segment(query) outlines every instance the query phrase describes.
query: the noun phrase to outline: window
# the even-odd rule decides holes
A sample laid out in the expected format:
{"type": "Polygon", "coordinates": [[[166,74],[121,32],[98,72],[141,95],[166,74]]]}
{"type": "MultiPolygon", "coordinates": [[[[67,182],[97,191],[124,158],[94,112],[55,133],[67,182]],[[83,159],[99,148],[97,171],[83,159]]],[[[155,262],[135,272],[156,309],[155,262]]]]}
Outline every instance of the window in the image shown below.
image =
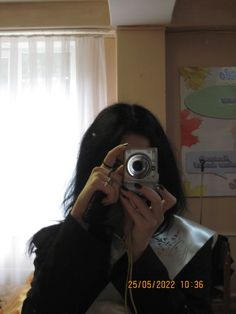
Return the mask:
{"type": "Polygon", "coordinates": [[[9,287],[13,284],[21,284],[32,269],[32,264],[29,260],[26,253],[26,241],[41,227],[52,224],[63,218],[63,211],[60,205],[66,188],[73,173],[81,136],[95,116],[107,103],[106,90],[105,57],[103,36],[56,36],[4,37],[0,38],[0,141],[1,145],[0,164],[0,197],[1,201],[0,218],[0,292],[2,284],[9,287]]]}

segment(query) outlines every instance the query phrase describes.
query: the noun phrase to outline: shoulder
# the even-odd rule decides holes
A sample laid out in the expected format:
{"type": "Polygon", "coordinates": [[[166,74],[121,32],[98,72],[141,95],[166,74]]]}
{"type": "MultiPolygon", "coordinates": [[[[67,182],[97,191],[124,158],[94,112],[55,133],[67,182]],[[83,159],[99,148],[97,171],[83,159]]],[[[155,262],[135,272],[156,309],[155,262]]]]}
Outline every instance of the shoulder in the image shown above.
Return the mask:
{"type": "Polygon", "coordinates": [[[153,238],[151,242],[151,246],[156,254],[167,268],[170,278],[174,278],[186,265],[192,263],[197,260],[204,260],[204,258],[211,259],[212,249],[215,244],[217,237],[216,232],[192,221],[179,216],[175,215],[172,220],[170,227],[162,233],[157,235],[153,238]],[[172,261],[175,260],[175,263],[172,261]]]}
{"type": "Polygon", "coordinates": [[[196,243],[194,244],[198,246],[199,250],[203,245],[209,241],[211,242],[211,247],[213,248],[217,242],[218,236],[217,232],[205,226],[186,218],[178,216],[179,215],[174,215],[173,219],[173,223],[172,226],[173,230],[178,230],[183,236],[189,240],[189,243],[196,243]]]}
{"type": "Polygon", "coordinates": [[[34,234],[30,241],[30,251],[32,252],[36,250],[39,250],[49,245],[59,232],[63,223],[64,222],[58,222],[60,223],[56,224],[42,228],[38,232],[34,234]]]}

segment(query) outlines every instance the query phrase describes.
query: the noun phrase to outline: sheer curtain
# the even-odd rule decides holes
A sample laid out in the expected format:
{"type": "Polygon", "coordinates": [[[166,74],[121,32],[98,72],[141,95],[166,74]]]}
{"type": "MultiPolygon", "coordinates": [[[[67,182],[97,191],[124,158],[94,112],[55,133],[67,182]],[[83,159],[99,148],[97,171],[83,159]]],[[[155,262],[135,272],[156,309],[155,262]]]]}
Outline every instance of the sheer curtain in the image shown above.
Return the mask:
{"type": "Polygon", "coordinates": [[[96,114],[107,104],[106,87],[104,40],[102,36],[50,36],[44,37],[33,36],[29,37],[0,37],[0,141],[1,145],[0,164],[0,292],[22,283],[33,268],[32,263],[27,256],[26,249],[27,240],[40,228],[54,223],[63,218],[63,212],[61,204],[65,190],[73,173],[81,136],[96,114]]]}

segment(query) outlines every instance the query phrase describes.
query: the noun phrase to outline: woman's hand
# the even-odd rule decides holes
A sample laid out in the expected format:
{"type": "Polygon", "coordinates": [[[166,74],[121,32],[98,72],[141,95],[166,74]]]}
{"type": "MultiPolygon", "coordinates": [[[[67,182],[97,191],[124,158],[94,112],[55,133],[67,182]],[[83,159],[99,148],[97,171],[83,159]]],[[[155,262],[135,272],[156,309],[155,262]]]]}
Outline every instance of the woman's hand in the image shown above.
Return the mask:
{"type": "Polygon", "coordinates": [[[118,202],[120,191],[120,187],[122,183],[123,165],[122,165],[116,169],[113,168],[118,158],[124,151],[127,145],[128,144],[123,144],[117,146],[108,152],[103,162],[100,166],[93,169],[91,174],[83,189],[79,195],[71,211],[71,214],[78,222],[83,223],[82,217],[84,212],[87,208],[91,199],[96,191],[99,191],[105,194],[104,198],[101,203],[105,206],[118,202]]]}
{"type": "Polygon", "coordinates": [[[148,245],[154,233],[157,229],[164,221],[164,213],[176,203],[176,198],[170,193],[162,187],[158,189],[158,193],[152,189],[146,186],[142,186],[138,184],[137,187],[137,192],[147,200],[145,200],[132,191],[128,191],[121,189],[120,199],[125,210],[126,214],[126,222],[124,231],[126,236],[130,233],[132,244],[132,252],[134,261],[138,259],[148,245]],[[150,206],[147,205],[148,202],[150,206]]]}

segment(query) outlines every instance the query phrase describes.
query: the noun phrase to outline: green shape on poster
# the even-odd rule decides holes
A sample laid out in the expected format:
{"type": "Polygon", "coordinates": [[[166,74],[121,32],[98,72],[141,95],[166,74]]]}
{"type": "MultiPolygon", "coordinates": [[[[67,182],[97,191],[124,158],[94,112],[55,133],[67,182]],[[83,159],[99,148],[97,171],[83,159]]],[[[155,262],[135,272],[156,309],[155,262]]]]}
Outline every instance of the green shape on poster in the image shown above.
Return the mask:
{"type": "Polygon", "coordinates": [[[224,86],[213,86],[207,87],[198,91],[193,92],[192,94],[186,97],[184,103],[187,108],[197,114],[204,116],[213,118],[228,119],[236,119],[236,85],[226,85],[224,86]]]}

